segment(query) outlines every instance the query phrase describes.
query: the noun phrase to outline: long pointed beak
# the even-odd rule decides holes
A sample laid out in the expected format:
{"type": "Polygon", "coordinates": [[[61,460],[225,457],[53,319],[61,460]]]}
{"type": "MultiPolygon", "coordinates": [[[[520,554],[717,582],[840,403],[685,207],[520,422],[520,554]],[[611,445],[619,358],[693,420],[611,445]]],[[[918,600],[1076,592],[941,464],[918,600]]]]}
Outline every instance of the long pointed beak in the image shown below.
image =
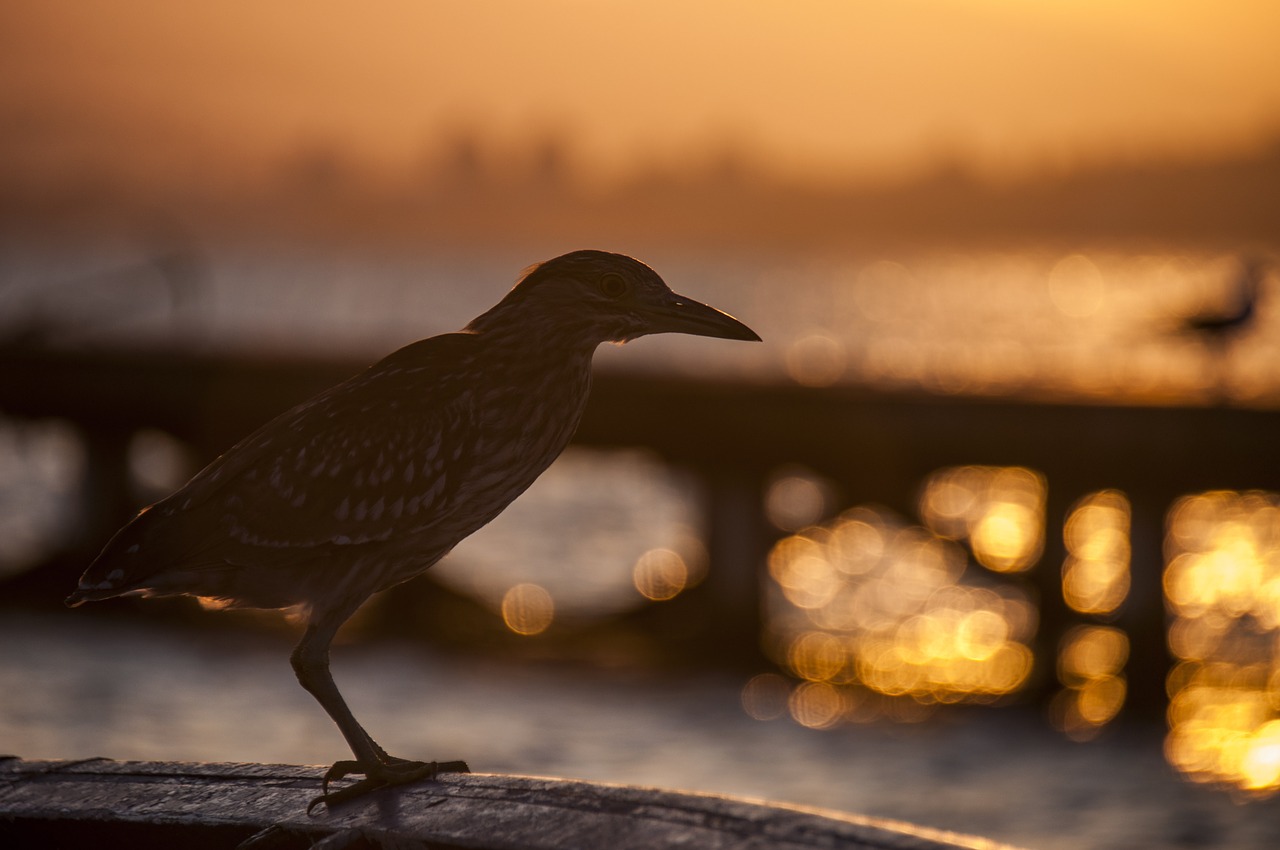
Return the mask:
{"type": "Polygon", "coordinates": [[[718,338],[751,341],[761,341],[760,337],[747,326],[728,314],[684,296],[672,293],[665,303],[648,307],[645,311],[650,322],[649,333],[680,333],[718,338]]]}

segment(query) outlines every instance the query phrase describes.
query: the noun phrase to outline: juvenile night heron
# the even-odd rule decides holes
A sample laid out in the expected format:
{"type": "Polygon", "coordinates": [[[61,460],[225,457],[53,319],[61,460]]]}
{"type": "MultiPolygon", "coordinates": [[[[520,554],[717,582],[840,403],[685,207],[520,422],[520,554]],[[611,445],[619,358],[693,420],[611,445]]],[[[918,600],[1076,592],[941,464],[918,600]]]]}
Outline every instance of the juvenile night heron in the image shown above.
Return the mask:
{"type": "Polygon", "coordinates": [[[111,539],[67,600],[68,605],[120,596],[190,595],[237,607],[298,609],[305,617],[305,632],[290,658],[299,681],[333,719],[355,755],[328,770],[318,802],[334,803],[382,786],[428,778],[445,769],[466,770],[465,764],[411,761],[390,757],[354,718],[329,672],[329,647],[339,627],[371,595],[423,573],[466,537],[493,519],[552,463],[573,436],[588,397],[593,352],[600,343],[668,332],[741,340],[760,339],[750,328],[722,312],[672,292],[652,269],[632,258],[598,251],[578,251],[536,265],[501,301],[462,330],[409,344],[358,375],[277,416],[215,460],[176,493],[143,510],[111,539]],[[354,773],[366,778],[331,794],[328,782],[354,773]]]}

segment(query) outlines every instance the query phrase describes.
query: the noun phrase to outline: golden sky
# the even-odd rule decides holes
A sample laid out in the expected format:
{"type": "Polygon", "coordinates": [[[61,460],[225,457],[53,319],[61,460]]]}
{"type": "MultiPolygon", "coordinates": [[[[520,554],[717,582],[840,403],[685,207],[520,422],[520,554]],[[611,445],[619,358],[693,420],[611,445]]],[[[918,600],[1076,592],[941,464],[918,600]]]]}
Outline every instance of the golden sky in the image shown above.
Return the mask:
{"type": "Polygon", "coordinates": [[[31,159],[33,167],[135,159],[151,167],[200,168],[210,156],[276,157],[316,140],[348,148],[358,157],[393,166],[419,162],[441,138],[469,129],[482,133],[499,153],[557,133],[570,138],[579,161],[597,175],[624,175],[635,168],[677,162],[735,145],[780,171],[812,177],[902,169],[942,154],[958,155],[995,171],[1110,156],[1233,149],[1280,132],[1280,6],[1275,0],[809,0],[797,3],[732,0],[515,0],[246,2],[242,0],[7,0],[0,9],[0,141],[9,158],[31,159]]]}

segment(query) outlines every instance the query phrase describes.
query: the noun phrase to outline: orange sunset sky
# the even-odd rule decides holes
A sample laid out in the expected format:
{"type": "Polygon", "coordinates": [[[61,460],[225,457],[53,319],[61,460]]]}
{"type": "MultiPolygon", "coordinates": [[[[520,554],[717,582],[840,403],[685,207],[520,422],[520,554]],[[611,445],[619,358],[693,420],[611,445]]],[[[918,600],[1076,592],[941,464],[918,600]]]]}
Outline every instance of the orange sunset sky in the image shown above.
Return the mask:
{"type": "Polygon", "coordinates": [[[373,167],[402,168],[421,162],[448,138],[473,132],[499,155],[550,135],[567,140],[577,168],[598,181],[624,177],[641,168],[695,162],[730,148],[780,174],[810,179],[902,172],[943,155],[995,174],[1102,159],[1231,152],[1280,135],[1280,4],[1269,0],[814,0],[784,3],[669,0],[485,0],[281,3],[144,0],[8,0],[0,9],[0,147],[8,166],[32,175],[104,168],[126,173],[192,175],[219,164],[269,163],[317,140],[373,167]]]}

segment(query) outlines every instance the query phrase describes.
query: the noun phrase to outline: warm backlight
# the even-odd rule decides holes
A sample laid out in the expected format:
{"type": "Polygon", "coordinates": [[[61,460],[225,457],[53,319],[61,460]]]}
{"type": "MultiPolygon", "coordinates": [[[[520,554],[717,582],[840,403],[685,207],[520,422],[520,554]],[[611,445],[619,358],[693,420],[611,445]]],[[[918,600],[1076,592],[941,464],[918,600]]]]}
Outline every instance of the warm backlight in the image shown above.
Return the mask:
{"type": "MultiPolygon", "coordinates": [[[[990,701],[1019,690],[1031,672],[1032,654],[1027,642],[1035,631],[1036,611],[1024,593],[994,577],[984,578],[959,544],[919,526],[908,526],[886,512],[858,507],[821,526],[812,526],[780,541],[768,558],[777,603],[768,621],[770,648],[781,663],[799,682],[788,696],[787,711],[799,724],[816,728],[886,716],[901,720],[919,720],[938,704],[990,701]]],[[[974,546],[992,565],[1024,568],[1038,551],[1043,519],[1036,513],[1038,477],[1024,470],[971,471],[973,493],[961,493],[955,479],[947,477],[933,501],[966,506],[952,515],[972,517],[974,546]]],[[[768,716],[762,705],[777,706],[777,681],[753,679],[743,694],[744,705],[753,716],[768,716]]]]}
{"type": "Polygon", "coordinates": [[[1276,648],[1280,632],[1280,498],[1270,493],[1215,491],[1182,498],[1170,512],[1167,523],[1165,586],[1166,603],[1172,617],[1168,638],[1176,663],[1168,678],[1170,729],[1165,743],[1169,762],[1196,781],[1226,784],[1253,793],[1273,793],[1280,788],[1280,659],[1276,648]]]}

